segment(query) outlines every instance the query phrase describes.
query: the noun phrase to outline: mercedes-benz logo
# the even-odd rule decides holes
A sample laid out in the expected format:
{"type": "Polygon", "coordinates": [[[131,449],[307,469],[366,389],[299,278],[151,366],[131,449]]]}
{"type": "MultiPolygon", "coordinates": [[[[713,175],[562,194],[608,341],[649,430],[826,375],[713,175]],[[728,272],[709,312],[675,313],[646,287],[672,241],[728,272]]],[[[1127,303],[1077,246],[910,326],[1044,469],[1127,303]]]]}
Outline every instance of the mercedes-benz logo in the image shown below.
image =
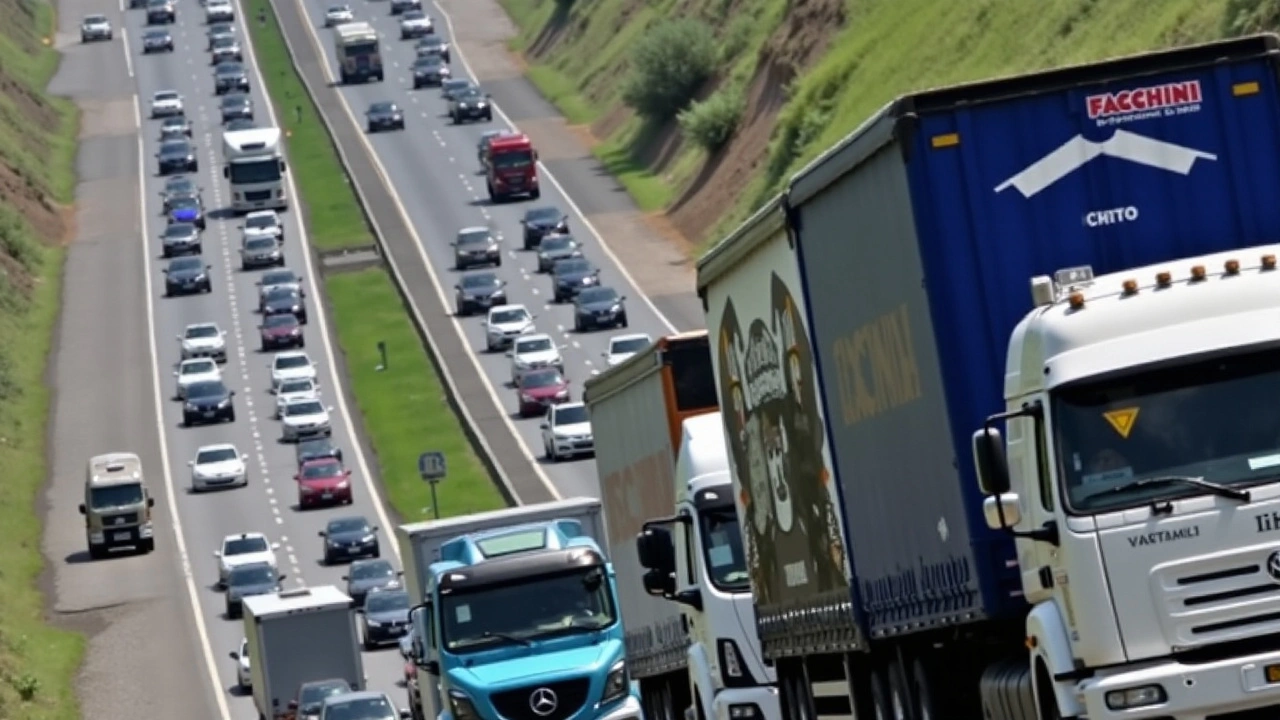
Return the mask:
{"type": "Polygon", "coordinates": [[[1266,570],[1269,576],[1275,581],[1280,582],[1280,549],[1270,554],[1266,563],[1266,570]]]}
{"type": "MultiPolygon", "coordinates": [[[[558,699],[556,693],[548,687],[540,687],[531,693],[529,701],[530,707],[535,714],[541,717],[548,716],[556,710],[558,705],[558,699]]],[[[1276,553],[1275,560],[1278,566],[1280,566],[1280,553],[1276,553]]]]}

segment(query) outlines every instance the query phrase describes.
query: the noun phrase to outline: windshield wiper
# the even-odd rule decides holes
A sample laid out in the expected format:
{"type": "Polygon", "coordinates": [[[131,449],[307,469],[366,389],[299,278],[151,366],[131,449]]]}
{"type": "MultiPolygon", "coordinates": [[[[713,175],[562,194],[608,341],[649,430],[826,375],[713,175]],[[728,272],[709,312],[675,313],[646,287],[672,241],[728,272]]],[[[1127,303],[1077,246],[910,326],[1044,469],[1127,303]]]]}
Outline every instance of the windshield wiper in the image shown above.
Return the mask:
{"type": "Polygon", "coordinates": [[[559,635],[598,632],[610,623],[597,621],[588,625],[575,622],[571,624],[539,632],[535,637],[542,638],[551,637],[559,635]]]}
{"type": "Polygon", "coordinates": [[[1238,489],[1205,480],[1203,477],[1191,476],[1170,475],[1138,479],[1088,495],[1083,499],[1087,500],[1126,492],[1137,489],[1173,485],[1184,485],[1194,487],[1215,495],[1247,503],[1251,500],[1251,493],[1247,490],[1238,489]]]}
{"type": "Polygon", "coordinates": [[[507,633],[487,631],[480,636],[484,639],[501,639],[527,646],[533,645],[529,639],[507,633]]]}

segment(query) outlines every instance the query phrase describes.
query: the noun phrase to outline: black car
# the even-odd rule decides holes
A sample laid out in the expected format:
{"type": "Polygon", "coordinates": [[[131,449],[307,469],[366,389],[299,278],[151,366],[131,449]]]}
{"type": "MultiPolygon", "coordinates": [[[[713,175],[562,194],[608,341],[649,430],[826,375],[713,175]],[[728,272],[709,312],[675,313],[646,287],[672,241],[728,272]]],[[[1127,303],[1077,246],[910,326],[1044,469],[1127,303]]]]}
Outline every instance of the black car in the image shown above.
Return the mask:
{"type": "Polygon", "coordinates": [[[450,100],[458,94],[469,89],[479,89],[476,85],[469,80],[463,79],[451,79],[443,82],[442,85],[441,97],[446,100],[450,100]]]}
{"type": "Polygon", "coordinates": [[[436,34],[432,34],[425,37],[418,41],[415,47],[415,52],[419,57],[434,56],[438,56],[446,63],[451,62],[451,58],[449,44],[444,38],[436,34]]]}
{"type": "Polygon", "coordinates": [[[193,129],[190,120],[184,115],[165,117],[160,125],[162,133],[166,131],[176,131],[188,137],[193,136],[193,129]]]}
{"type": "Polygon", "coordinates": [[[390,15],[399,15],[410,10],[421,9],[421,0],[390,0],[390,15]]]}
{"type": "Polygon", "coordinates": [[[352,598],[357,606],[362,606],[367,595],[371,592],[384,589],[398,589],[402,587],[401,578],[402,573],[398,572],[390,562],[384,559],[366,559],[353,562],[342,579],[347,582],[347,595],[352,598]]]}
{"type": "Polygon", "coordinates": [[[295,448],[297,464],[299,467],[306,462],[319,459],[332,458],[343,461],[343,453],[341,448],[334,444],[331,438],[325,437],[305,440],[298,443],[295,448]]]}
{"type": "Polygon", "coordinates": [[[602,286],[581,289],[574,301],[574,329],[578,332],[583,332],[588,330],[615,327],[627,327],[628,323],[624,296],[619,295],[613,288],[602,286]]]}
{"type": "Polygon", "coordinates": [[[212,292],[212,286],[210,276],[211,265],[206,263],[200,257],[185,257],[172,260],[163,270],[165,276],[165,296],[171,296],[212,292]]]}
{"type": "Polygon", "coordinates": [[[362,516],[347,516],[332,519],[327,523],[326,528],[318,533],[323,542],[323,561],[325,565],[330,565],[342,560],[380,557],[380,543],[377,535],[378,529],[362,516]]]}
{"type": "Polygon", "coordinates": [[[199,229],[192,223],[171,223],[166,227],[161,236],[163,257],[168,258],[179,255],[194,254],[198,255],[202,253],[202,244],[199,229]]]}
{"type": "Polygon", "coordinates": [[[502,263],[501,250],[497,241],[487,228],[466,228],[459,232],[457,238],[453,243],[455,260],[455,269],[461,271],[473,266],[490,265],[500,267],[502,263]]]}
{"type": "Polygon", "coordinates": [[[247,564],[232,568],[228,574],[225,595],[225,614],[228,619],[239,619],[243,613],[243,599],[252,596],[278,593],[282,589],[281,584],[286,576],[266,562],[247,564]]]}
{"type": "Polygon", "coordinates": [[[171,0],[148,0],[146,11],[146,21],[148,25],[172,24],[176,22],[176,11],[171,0]]]}
{"type": "Polygon", "coordinates": [[[171,33],[167,30],[160,29],[156,30],[147,30],[143,35],[142,42],[144,55],[157,52],[173,52],[175,48],[173,39],[171,33]]]}
{"type": "Polygon", "coordinates": [[[398,645],[400,638],[407,633],[410,626],[409,619],[409,611],[412,604],[408,592],[402,589],[384,589],[371,592],[366,597],[364,607],[360,610],[362,642],[365,650],[373,650],[384,645],[398,645]]]}
{"type": "Polygon", "coordinates": [[[600,270],[584,258],[570,258],[557,261],[552,267],[551,276],[554,302],[558,303],[568,301],[578,296],[581,291],[598,286],[600,270]]]}
{"type": "Polygon", "coordinates": [[[233,131],[258,128],[256,124],[252,119],[244,118],[235,118],[225,123],[224,128],[225,131],[233,131]]]}
{"type": "Polygon", "coordinates": [[[192,383],[187,387],[183,411],[183,425],[189,427],[201,424],[221,422],[234,422],[235,418],[234,396],[236,391],[230,389],[220,380],[211,380],[192,383]]]}
{"type": "Polygon", "coordinates": [[[272,289],[264,295],[261,306],[263,315],[268,316],[282,314],[290,314],[297,318],[301,324],[307,324],[307,311],[301,294],[297,289],[289,287],[272,289]]]}
{"type": "Polygon", "coordinates": [[[169,223],[184,222],[193,224],[201,230],[206,229],[206,220],[202,200],[199,195],[185,194],[171,198],[166,216],[169,223]]]}
{"type": "Polygon", "coordinates": [[[568,234],[568,216],[560,208],[553,206],[543,206],[528,209],[520,221],[523,228],[523,250],[530,250],[537,247],[545,235],[552,234],[568,234]]]}
{"type": "Polygon", "coordinates": [[[239,62],[223,62],[216,65],[214,72],[215,94],[222,95],[233,92],[249,93],[250,89],[250,82],[244,65],[239,62]]]}
{"type": "Polygon", "coordinates": [[[332,696],[345,694],[354,691],[345,679],[326,679],[306,682],[299,686],[295,699],[290,701],[288,707],[295,717],[305,720],[314,720],[319,718],[325,699],[332,696]]]}
{"type": "Polygon", "coordinates": [[[196,196],[200,195],[200,189],[194,180],[187,176],[179,175],[167,177],[163,188],[160,192],[164,212],[168,213],[171,201],[177,198],[187,196],[196,196]]]}
{"type": "Polygon", "coordinates": [[[455,287],[455,310],[457,315],[466,316],[476,312],[482,312],[493,306],[507,304],[506,281],[499,278],[495,273],[488,271],[463,275],[455,287]]]}
{"type": "Polygon", "coordinates": [[[451,72],[440,57],[433,55],[425,55],[417,58],[412,66],[413,88],[430,87],[439,86],[450,77],[451,72]]]}
{"type": "Polygon", "coordinates": [[[226,123],[236,119],[254,120],[253,102],[249,95],[241,93],[230,93],[222,96],[220,103],[220,112],[222,121],[226,123]]]}
{"type": "Polygon", "coordinates": [[[543,237],[536,248],[537,254],[537,272],[550,272],[557,263],[563,260],[583,257],[581,246],[571,235],[549,234],[543,237]]]}
{"type": "Polygon", "coordinates": [[[461,124],[470,120],[479,120],[492,121],[493,113],[489,94],[482,91],[477,88],[473,88],[455,94],[450,100],[448,106],[450,118],[453,124],[461,124]]]}
{"type": "Polygon", "coordinates": [[[373,102],[366,111],[367,127],[368,132],[373,133],[381,130],[396,129],[404,130],[405,126],[404,114],[401,109],[396,103],[388,101],[373,102]]]}
{"type": "Polygon", "coordinates": [[[193,145],[188,141],[182,140],[163,143],[156,155],[158,162],[158,174],[165,175],[180,172],[196,172],[198,168],[198,160],[193,145]]]}

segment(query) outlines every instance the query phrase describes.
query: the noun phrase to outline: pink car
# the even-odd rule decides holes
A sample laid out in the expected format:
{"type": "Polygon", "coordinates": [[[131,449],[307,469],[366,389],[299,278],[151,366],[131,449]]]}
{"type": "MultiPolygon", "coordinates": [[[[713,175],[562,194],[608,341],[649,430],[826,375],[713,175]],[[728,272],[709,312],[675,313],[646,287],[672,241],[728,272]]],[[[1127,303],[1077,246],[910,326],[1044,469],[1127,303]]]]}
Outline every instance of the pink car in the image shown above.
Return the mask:
{"type": "Polygon", "coordinates": [[[569,382],[555,367],[524,372],[519,378],[516,388],[519,414],[521,418],[544,415],[549,405],[566,402],[570,400],[569,382]]]}

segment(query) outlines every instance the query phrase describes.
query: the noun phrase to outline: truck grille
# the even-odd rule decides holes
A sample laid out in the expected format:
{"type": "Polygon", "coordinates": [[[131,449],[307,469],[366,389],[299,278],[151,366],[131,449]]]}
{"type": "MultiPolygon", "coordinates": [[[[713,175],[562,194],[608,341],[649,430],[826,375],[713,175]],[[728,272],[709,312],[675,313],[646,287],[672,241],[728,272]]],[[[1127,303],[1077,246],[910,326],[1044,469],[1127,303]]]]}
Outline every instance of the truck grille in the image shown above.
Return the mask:
{"type": "Polygon", "coordinates": [[[1162,595],[1164,631],[1168,642],[1173,648],[1185,648],[1280,632],[1280,581],[1269,574],[1267,566],[1268,558],[1274,547],[1254,547],[1239,549],[1229,555],[1170,564],[1154,569],[1152,579],[1158,601],[1162,595]]]}
{"type": "Polygon", "coordinates": [[[526,686],[521,688],[495,693],[492,697],[493,704],[499,715],[510,720],[564,720],[576,714],[586,702],[590,684],[589,678],[578,678],[569,680],[526,686]],[[555,694],[555,708],[545,714],[535,711],[533,701],[534,692],[546,689],[555,694]]]}
{"type": "Polygon", "coordinates": [[[264,201],[270,199],[271,195],[271,191],[267,190],[265,191],[250,191],[245,193],[245,197],[247,201],[264,201]]]}
{"type": "Polygon", "coordinates": [[[138,513],[125,513],[105,517],[103,521],[104,525],[108,527],[135,525],[138,521],[138,513]]]}

